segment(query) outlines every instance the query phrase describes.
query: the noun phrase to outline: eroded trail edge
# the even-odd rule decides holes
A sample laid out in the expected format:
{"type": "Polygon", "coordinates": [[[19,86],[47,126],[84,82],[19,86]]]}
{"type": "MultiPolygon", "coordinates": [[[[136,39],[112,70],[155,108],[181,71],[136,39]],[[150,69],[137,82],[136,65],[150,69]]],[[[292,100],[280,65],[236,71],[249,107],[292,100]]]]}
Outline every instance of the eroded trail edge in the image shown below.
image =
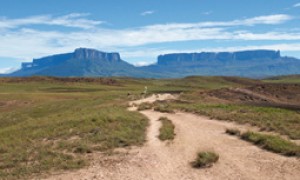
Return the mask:
{"type": "MultiPolygon", "coordinates": [[[[94,160],[91,166],[85,169],[69,173],[52,176],[48,179],[103,179],[130,180],[151,179],[155,180],[174,179],[182,180],[185,179],[297,179],[300,175],[300,161],[296,158],[286,157],[263,150],[249,143],[228,135],[224,133],[226,128],[235,128],[244,129],[248,127],[227,122],[212,120],[206,117],[180,112],[173,114],[168,114],[149,110],[140,112],[148,117],[150,121],[147,133],[147,143],[142,147],[135,147],[128,149],[121,149],[119,154],[110,156],[106,156],[99,154],[94,154],[94,160]],[[193,169],[189,163],[193,161],[198,151],[214,151],[220,155],[220,159],[213,167],[205,169],[193,169]],[[162,116],[166,117],[172,121],[175,126],[175,131],[176,135],[174,140],[170,142],[162,142],[157,138],[161,124],[158,120],[162,116]]],[[[129,103],[132,104],[139,104],[143,102],[153,102],[157,100],[174,99],[175,97],[169,94],[156,95],[140,100],[129,103]]],[[[137,110],[134,106],[129,110],[137,110]]]]}

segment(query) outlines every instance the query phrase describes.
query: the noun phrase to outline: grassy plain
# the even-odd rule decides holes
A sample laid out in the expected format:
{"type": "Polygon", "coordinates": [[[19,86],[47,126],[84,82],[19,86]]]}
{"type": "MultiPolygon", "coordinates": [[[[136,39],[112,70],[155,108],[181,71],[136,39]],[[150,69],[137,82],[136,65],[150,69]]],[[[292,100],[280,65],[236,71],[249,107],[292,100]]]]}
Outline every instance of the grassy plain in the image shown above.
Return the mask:
{"type": "Polygon", "coordinates": [[[0,179],[20,179],[34,175],[51,171],[81,168],[89,164],[86,154],[98,151],[106,152],[118,147],[124,147],[134,145],[142,145],[145,140],[145,130],[149,121],[140,113],[127,111],[127,105],[129,101],[141,98],[141,93],[147,85],[149,94],[166,93],[181,93],[179,100],[168,102],[161,102],[164,108],[192,112],[218,119],[234,121],[241,123],[248,123],[260,127],[265,130],[275,131],[295,139],[300,139],[300,111],[279,108],[230,103],[217,100],[205,99],[199,93],[225,88],[237,88],[262,83],[262,81],[241,78],[223,77],[191,77],[180,79],[160,79],[102,78],[59,78],[34,77],[30,78],[0,78],[0,179]]]}
{"type": "Polygon", "coordinates": [[[145,131],[148,121],[144,116],[136,112],[130,112],[126,110],[127,91],[139,90],[139,87],[123,86],[117,81],[111,85],[105,82],[72,82],[67,80],[64,82],[49,78],[35,78],[35,80],[29,79],[25,79],[15,83],[14,80],[2,79],[0,87],[0,178],[16,178],[25,177],[32,174],[46,172],[50,170],[72,169],[82,167],[89,164],[84,155],[95,151],[107,151],[117,147],[122,147],[132,145],[141,145],[144,141],[145,135],[145,131]]]}
{"type": "Polygon", "coordinates": [[[17,179],[51,171],[81,168],[89,163],[84,154],[99,151],[109,151],[117,147],[121,147],[133,145],[142,145],[145,139],[145,128],[147,127],[148,121],[145,117],[137,112],[130,112],[126,110],[128,101],[140,98],[145,86],[149,89],[149,93],[175,93],[192,91],[195,88],[207,89],[226,86],[230,86],[231,82],[227,83],[221,78],[215,82],[210,80],[212,78],[191,78],[191,80],[180,79],[168,80],[116,78],[61,78],[39,77],[32,77],[30,78],[0,78],[0,85],[0,179],[17,179]]]}

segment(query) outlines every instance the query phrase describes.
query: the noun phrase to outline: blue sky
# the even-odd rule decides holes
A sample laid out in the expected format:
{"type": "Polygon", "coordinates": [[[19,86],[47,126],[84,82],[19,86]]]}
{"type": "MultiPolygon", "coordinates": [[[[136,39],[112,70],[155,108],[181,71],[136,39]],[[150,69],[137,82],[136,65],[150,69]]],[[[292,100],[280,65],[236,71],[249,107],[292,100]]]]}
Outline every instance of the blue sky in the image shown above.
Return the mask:
{"type": "Polygon", "coordinates": [[[88,47],[110,52],[120,52],[123,59],[133,64],[140,65],[156,62],[156,57],[160,54],[184,52],[219,51],[234,51],[250,49],[268,49],[281,50],[283,55],[300,57],[300,0],[228,0],[224,1],[216,0],[84,0],[45,0],[41,1],[33,0],[0,0],[0,73],[7,72],[20,67],[21,62],[31,61],[35,58],[53,54],[70,52],[79,47],[88,47]]]}

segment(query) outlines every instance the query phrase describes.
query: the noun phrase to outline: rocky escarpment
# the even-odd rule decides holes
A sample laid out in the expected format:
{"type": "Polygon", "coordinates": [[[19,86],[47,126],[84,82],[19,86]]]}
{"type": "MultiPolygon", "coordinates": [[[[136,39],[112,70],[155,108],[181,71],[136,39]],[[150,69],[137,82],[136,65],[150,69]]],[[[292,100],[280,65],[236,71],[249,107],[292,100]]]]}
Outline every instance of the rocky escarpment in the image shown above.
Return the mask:
{"type": "Polygon", "coordinates": [[[35,67],[45,67],[54,66],[65,62],[71,59],[81,60],[90,61],[99,61],[116,62],[120,62],[121,60],[119,53],[107,53],[95,50],[96,49],[78,48],[72,53],[61,54],[45,57],[38,59],[33,59],[33,62],[29,63],[22,63],[22,68],[25,69],[35,67]]]}
{"type": "Polygon", "coordinates": [[[139,77],[148,73],[138,71],[139,69],[128,63],[122,60],[119,53],[112,53],[102,52],[94,49],[82,48],[77,48],[74,52],[44,57],[39,59],[35,59],[30,63],[22,63],[22,69],[8,75],[9,76],[48,76],[71,77],[93,77],[122,76],[126,76],[139,77]]]}
{"type": "Polygon", "coordinates": [[[103,60],[113,62],[119,62],[121,61],[120,54],[118,53],[107,53],[99,51],[92,49],[83,48],[79,48],[75,50],[73,54],[73,58],[77,59],[88,60],[103,60]]]}
{"type": "Polygon", "coordinates": [[[235,61],[246,61],[267,60],[272,60],[281,58],[280,53],[280,51],[264,50],[254,50],[252,51],[228,52],[224,52],[216,53],[212,52],[190,53],[185,53],[171,54],[161,55],[158,57],[158,61],[157,64],[160,65],[175,65],[179,63],[181,64],[181,65],[186,63],[190,64],[191,63],[204,62],[208,62],[212,63],[212,61],[226,62],[235,61]]]}
{"type": "Polygon", "coordinates": [[[213,53],[215,52],[189,53],[184,53],[160,55],[156,64],[146,67],[142,67],[146,70],[154,72],[158,72],[166,74],[170,77],[180,77],[196,75],[213,76],[236,76],[256,78],[290,74],[300,74],[300,60],[295,58],[281,56],[279,51],[265,50],[252,50],[250,51],[228,52],[213,53]]]}

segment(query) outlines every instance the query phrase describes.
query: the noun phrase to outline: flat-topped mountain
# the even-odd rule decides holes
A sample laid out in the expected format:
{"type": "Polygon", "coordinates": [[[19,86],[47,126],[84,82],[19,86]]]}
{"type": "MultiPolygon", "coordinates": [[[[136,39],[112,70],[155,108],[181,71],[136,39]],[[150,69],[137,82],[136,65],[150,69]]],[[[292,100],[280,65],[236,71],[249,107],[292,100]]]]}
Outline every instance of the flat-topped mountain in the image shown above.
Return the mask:
{"type": "Polygon", "coordinates": [[[280,53],[279,51],[263,50],[255,50],[253,51],[229,52],[224,52],[216,53],[212,52],[190,53],[168,54],[159,56],[157,64],[160,65],[175,65],[179,63],[182,64],[200,62],[208,62],[217,61],[221,62],[236,61],[241,61],[270,60],[279,59],[281,58],[280,53]]]}
{"type": "Polygon", "coordinates": [[[300,60],[295,58],[287,57],[283,57],[280,55],[280,51],[264,50],[253,50],[249,51],[229,52],[221,52],[217,53],[213,52],[191,53],[184,53],[160,55],[156,64],[142,68],[145,70],[153,72],[160,72],[166,74],[170,77],[176,77],[196,75],[217,76],[231,76],[256,77],[262,77],[291,74],[300,74],[300,60]]]}
{"type": "Polygon", "coordinates": [[[107,53],[99,51],[92,49],[83,48],[79,48],[75,50],[73,54],[74,57],[72,57],[76,59],[91,60],[101,60],[113,62],[118,62],[122,61],[120,57],[119,53],[107,53]]]}
{"type": "Polygon", "coordinates": [[[22,69],[7,75],[8,76],[59,76],[68,77],[72,76],[87,77],[128,76],[131,77],[158,78],[174,78],[195,75],[218,76],[232,76],[255,77],[260,77],[295,74],[300,74],[300,60],[292,57],[281,57],[280,51],[264,50],[257,50],[233,52],[221,52],[217,53],[213,52],[189,53],[167,54],[158,56],[158,63],[148,66],[140,67],[136,67],[122,60],[119,53],[108,53],[99,51],[94,49],[80,48],[71,53],[61,54],[35,59],[30,63],[22,63],[22,69]]]}
{"type": "Polygon", "coordinates": [[[114,62],[120,62],[122,61],[120,57],[119,53],[107,53],[95,50],[94,49],[78,48],[72,53],[61,54],[45,57],[38,59],[33,59],[33,63],[22,63],[22,69],[25,69],[35,67],[45,67],[54,66],[65,62],[71,59],[76,60],[93,61],[114,62]]]}
{"type": "Polygon", "coordinates": [[[105,76],[128,76],[139,77],[139,74],[144,74],[137,69],[137,68],[121,59],[119,53],[109,53],[103,52],[93,49],[82,48],[78,48],[72,53],[61,54],[50,56],[45,57],[38,59],[33,59],[33,62],[29,63],[22,63],[22,68],[15,72],[10,74],[10,76],[30,76],[34,75],[41,76],[54,76],[69,77],[73,76],[82,77],[105,76]]]}

